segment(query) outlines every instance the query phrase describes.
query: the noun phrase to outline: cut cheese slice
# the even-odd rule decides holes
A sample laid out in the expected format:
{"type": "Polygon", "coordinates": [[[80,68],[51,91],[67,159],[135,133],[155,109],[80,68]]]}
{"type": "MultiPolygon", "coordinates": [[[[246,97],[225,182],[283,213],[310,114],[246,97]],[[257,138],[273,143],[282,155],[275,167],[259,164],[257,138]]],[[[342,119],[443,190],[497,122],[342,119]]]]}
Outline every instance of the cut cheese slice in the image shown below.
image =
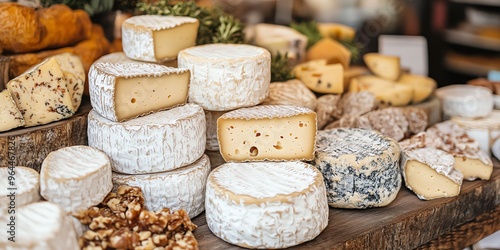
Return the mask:
{"type": "Polygon", "coordinates": [[[398,80],[401,74],[400,59],[398,56],[384,55],[376,53],[366,53],[363,57],[365,63],[370,70],[376,75],[382,78],[394,81],[398,80]]]}
{"type": "Polygon", "coordinates": [[[471,157],[455,156],[455,163],[454,168],[461,172],[463,174],[464,180],[472,181],[477,179],[486,180],[490,180],[493,170],[493,166],[488,163],[486,164],[479,159],[483,158],[487,158],[489,156],[485,152],[481,151],[477,151],[478,156],[473,158],[471,157]]]}
{"type": "Polygon", "coordinates": [[[0,91],[0,132],[7,131],[24,125],[25,123],[23,116],[19,109],[17,107],[10,93],[7,89],[3,89],[5,90],[0,91]]]}
{"type": "Polygon", "coordinates": [[[206,218],[209,229],[218,237],[232,244],[248,248],[262,248],[273,249],[290,247],[313,239],[321,233],[328,223],[328,206],[325,191],[325,186],[321,173],[311,165],[301,162],[283,162],[279,163],[265,162],[256,162],[254,163],[226,163],[212,171],[207,181],[206,204],[206,218]]]}
{"type": "Polygon", "coordinates": [[[409,74],[401,74],[401,76],[397,82],[397,84],[402,84],[410,86],[414,89],[414,93],[412,101],[413,104],[419,103],[429,98],[434,92],[437,87],[437,83],[431,78],[424,76],[409,74]]]}
{"type": "Polygon", "coordinates": [[[310,89],[318,93],[331,94],[341,94],[344,92],[343,75],[344,70],[342,64],[332,64],[313,70],[303,71],[301,79],[306,86],[310,89]]]}
{"type": "Polygon", "coordinates": [[[33,169],[20,166],[10,166],[8,167],[0,167],[0,179],[2,180],[0,183],[0,211],[6,214],[10,210],[15,209],[24,205],[39,201],[41,198],[40,193],[40,182],[39,173],[33,169]]]}
{"type": "Polygon", "coordinates": [[[393,107],[404,106],[410,104],[413,99],[414,93],[414,89],[409,86],[395,84],[388,88],[382,87],[375,87],[368,90],[373,93],[380,102],[381,106],[395,106],[393,107]]]}
{"type": "Polygon", "coordinates": [[[106,119],[93,110],[89,113],[88,132],[88,142],[90,146],[101,150],[109,156],[113,171],[129,174],[141,174],[167,171],[182,167],[192,163],[202,156],[205,150],[206,136],[206,124],[204,112],[201,107],[195,104],[188,104],[174,108],[124,122],[114,122],[106,119]]]}
{"type": "Polygon", "coordinates": [[[205,188],[207,179],[211,169],[210,162],[208,156],[204,155],[192,164],[175,170],[152,174],[136,175],[129,175],[113,173],[113,181],[115,188],[121,185],[135,186],[140,187],[144,194],[145,204],[146,208],[151,211],[157,211],[166,208],[174,210],[184,209],[189,215],[191,219],[205,210],[205,188]]]}
{"type": "Polygon", "coordinates": [[[73,107],[72,96],[64,75],[59,64],[54,57],[45,60],[39,64],[33,67],[21,75],[13,79],[7,83],[7,88],[10,92],[17,106],[24,118],[26,127],[40,125],[71,117],[77,111],[73,107]]]}
{"type": "Polygon", "coordinates": [[[453,156],[439,149],[428,147],[430,148],[420,148],[409,150],[404,150],[402,154],[401,165],[402,172],[406,187],[413,191],[421,200],[429,200],[433,199],[458,196],[460,192],[463,177],[462,173],[454,168],[455,162],[453,156]]]}
{"type": "Polygon", "coordinates": [[[54,57],[58,62],[63,73],[66,81],[72,98],[73,108],[75,111],[79,108],[84,90],[84,85],[86,78],[86,73],[82,61],[79,56],[74,55],[69,53],[64,53],[54,56],[54,57]]]}
{"type": "Polygon", "coordinates": [[[235,110],[222,115],[217,121],[218,137],[220,152],[226,162],[257,161],[266,160],[272,161],[295,160],[312,160],[314,156],[314,147],[316,132],[316,113],[309,109],[295,106],[281,105],[264,105],[254,107],[235,110]]]}
{"type": "Polygon", "coordinates": [[[205,110],[206,126],[206,150],[213,151],[219,151],[219,145],[217,137],[217,119],[221,116],[227,112],[223,111],[209,111],[205,110]]]}
{"type": "Polygon", "coordinates": [[[131,17],[125,20],[122,25],[122,40],[123,50],[127,57],[137,60],[152,62],[161,62],[176,59],[179,52],[183,49],[191,47],[195,45],[198,31],[199,23],[198,19],[184,16],[139,15],[131,17]]]}
{"type": "Polygon", "coordinates": [[[269,89],[269,96],[261,103],[264,105],[293,105],[308,108],[315,111],[317,104],[317,100],[316,95],[299,80],[290,80],[285,82],[275,82],[270,84],[269,89]]]}
{"type": "Polygon", "coordinates": [[[319,68],[321,68],[327,65],[327,60],[325,59],[320,59],[316,60],[313,60],[305,62],[295,66],[292,70],[292,74],[293,74],[297,77],[295,78],[301,79],[303,73],[311,70],[315,70],[319,68]]]}
{"type": "Polygon", "coordinates": [[[170,68],[165,66],[148,63],[96,63],[91,66],[89,74],[89,86],[91,103],[96,112],[110,120],[115,121],[123,121],[155,112],[171,108],[186,103],[189,86],[189,80],[190,74],[188,70],[182,69],[170,68]]]}
{"type": "Polygon", "coordinates": [[[216,111],[226,111],[244,107],[254,106],[261,103],[269,94],[270,72],[271,67],[270,64],[271,58],[270,53],[266,49],[250,45],[234,44],[209,44],[186,49],[180,52],[178,58],[178,67],[184,69],[189,69],[191,73],[191,79],[189,91],[189,101],[201,105],[205,110],[216,111]]]}
{"type": "Polygon", "coordinates": [[[307,50],[306,58],[308,61],[313,60],[323,59],[327,60],[327,64],[334,64],[338,63],[342,64],[344,69],[348,69],[351,59],[351,52],[344,46],[340,43],[333,39],[328,37],[324,37],[307,50]]]}
{"type": "Polygon", "coordinates": [[[11,221],[15,223],[15,231],[12,233],[7,232],[7,230],[0,231],[0,249],[23,250],[54,249],[59,249],[76,250],[80,249],[77,237],[71,222],[62,207],[49,202],[38,202],[16,208],[15,215],[15,220],[10,220],[11,216],[6,214],[0,216],[0,221],[1,225],[8,225],[11,221]],[[13,234],[15,243],[8,240],[13,234]]]}
{"type": "Polygon", "coordinates": [[[41,167],[40,178],[41,195],[45,199],[61,206],[67,212],[72,213],[87,209],[92,206],[98,205],[112,189],[111,168],[109,158],[102,152],[96,149],[86,146],[72,146],[59,149],[50,153],[43,162],[41,167]]]}
{"type": "Polygon", "coordinates": [[[354,92],[367,91],[374,88],[389,88],[395,84],[394,82],[372,75],[363,75],[351,79],[351,81],[349,85],[349,92],[354,92]]]}
{"type": "Polygon", "coordinates": [[[318,131],[314,164],[323,174],[327,188],[328,204],[333,207],[342,208],[361,209],[387,206],[395,199],[400,189],[402,181],[399,166],[400,148],[397,142],[375,131],[353,128],[318,131]]]}

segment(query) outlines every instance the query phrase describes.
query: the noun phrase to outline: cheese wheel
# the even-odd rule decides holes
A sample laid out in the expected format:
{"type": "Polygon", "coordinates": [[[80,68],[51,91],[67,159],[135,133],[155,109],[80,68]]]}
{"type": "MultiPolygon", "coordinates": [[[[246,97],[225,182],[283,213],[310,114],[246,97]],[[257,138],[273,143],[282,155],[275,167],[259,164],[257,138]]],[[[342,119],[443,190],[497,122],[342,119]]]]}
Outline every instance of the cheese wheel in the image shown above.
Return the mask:
{"type": "Polygon", "coordinates": [[[279,163],[267,162],[255,162],[251,163],[226,163],[213,170],[208,178],[206,194],[206,218],[209,229],[218,237],[232,244],[249,248],[283,248],[293,246],[314,239],[327,225],[329,212],[326,198],[325,187],[321,173],[315,168],[309,164],[301,162],[283,162],[279,163]]]}
{"type": "Polygon", "coordinates": [[[27,204],[41,200],[40,191],[40,176],[38,172],[30,168],[19,166],[10,166],[8,167],[0,167],[0,179],[2,180],[0,183],[0,211],[7,213],[8,209],[14,209],[27,204]]]}
{"type": "Polygon", "coordinates": [[[436,96],[441,100],[443,108],[443,112],[447,119],[454,116],[469,118],[478,118],[487,116],[492,112],[494,105],[492,91],[484,87],[468,85],[462,85],[458,84],[456,85],[451,85],[437,89],[436,92],[436,96]]]}

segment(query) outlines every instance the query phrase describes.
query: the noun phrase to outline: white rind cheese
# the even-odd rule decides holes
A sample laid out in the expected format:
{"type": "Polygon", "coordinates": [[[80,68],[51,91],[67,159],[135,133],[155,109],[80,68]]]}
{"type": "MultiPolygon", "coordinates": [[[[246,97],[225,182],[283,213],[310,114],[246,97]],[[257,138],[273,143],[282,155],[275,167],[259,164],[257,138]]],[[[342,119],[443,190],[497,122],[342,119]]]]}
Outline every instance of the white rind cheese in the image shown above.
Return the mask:
{"type": "Polygon", "coordinates": [[[41,193],[42,197],[51,202],[58,204],[68,212],[72,213],[87,209],[92,206],[98,205],[112,189],[112,185],[111,168],[109,158],[102,152],[96,149],[86,146],[70,146],[51,152],[42,163],[40,178],[41,193]]]}
{"type": "Polygon", "coordinates": [[[115,52],[104,55],[95,61],[94,60],[94,64],[99,63],[137,63],[138,61],[131,59],[130,58],[126,56],[124,52],[115,52]]]}
{"type": "Polygon", "coordinates": [[[264,162],[256,162],[252,163],[226,163],[212,171],[207,181],[206,204],[206,218],[209,229],[218,237],[232,244],[248,248],[281,248],[290,247],[313,239],[320,234],[327,224],[329,211],[326,196],[325,187],[321,173],[311,165],[301,162],[284,162],[280,163],[264,162]]]}
{"type": "Polygon", "coordinates": [[[446,118],[456,116],[468,118],[478,118],[487,116],[492,112],[494,105],[492,91],[484,87],[460,84],[456,85],[451,85],[440,88],[436,90],[436,95],[441,100],[443,107],[443,112],[446,118]]]}
{"type": "Polygon", "coordinates": [[[206,138],[206,124],[204,112],[201,107],[195,104],[188,104],[124,122],[114,122],[106,119],[93,110],[89,113],[88,132],[88,142],[90,146],[101,150],[109,156],[113,171],[129,174],[141,174],[167,171],[182,167],[192,163],[202,156],[205,150],[206,138]]]}
{"type": "Polygon", "coordinates": [[[217,137],[217,119],[221,116],[227,112],[223,111],[209,111],[205,110],[206,126],[206,150],[213,151],[219,151],[219,145],[217,137]]]}
{"type": "Polygon", "coordinates": [[[316,95],[299,80],[290,80],[285,82],[274,82],[270,84],[269,89],[269,95],[262,103],[262,105],[293,105],[308,108],[312,110],[315,110],[317,106],[317,100],[316,95]]]}
{"type": "MultiPolygon", "coordinates": [[[[15,239],[15,243],[7,240],[10,236],[5,229],[0,232],[0,249],[14,250],[64,249],[67,250],[76,250],[80,249],[77,236],[70,220],[66,215],[62,207],[49,202],[36,202],[16,209],[15,221],[16,225],[15,239]]],[[[10,221],[9,215],[0,215],[0,221],[1,225],[7,225],[10,221]]]]}
{"type": "Polygon", "coordinates": [[[396,197],[401,187],[402,179],[399,168],[400,148],[396,141],[374,131],[352,128],[319,131],[317,135],[315,165],[322,173],[325,179],[327,190],[328,202],[330,206],[338,208],[350,208],[361,209],[373,207],[382,207],[391,203],[396,197]]]}
{"type": "Polygon", "coordinates": [[[180,16],[141,15],[131,17],[125,20],[122,25],[122,40],[123,50],[127,57],[137,60],[152,62],[161,62],[175,59],[179,51],[183,49],[188,48],[195,45],[199,25],[199,21],[195,18],[180,16]]]}
{"type": "Polygon", "coordinates": [[[203,155],[200,159],[192,164],[182,168],[170,171],[152,174],[136,175],[129,175],[113,173],[113,182],[116,187],[121,185],[136,186],[141,188],[144,195],[146,208],[151,211],[155,211],[167,208],[174,210],[184,209],[189,215],[191,219],[205,210],[205,189],[208,176],[211,170],[211,166],[208,156],[203,155]]]}
{"type": "Polygon", "coordinates": [[[22,114],[17,107],[10,93],[7,89],[3,89],[5,90],[0,91],[0,132],[7,131],[24,125],[25,123],[24,119],[22,114]]]}
{"type": "Polygon", "coordinates": [[[226,111],[244,107],[254,106],[261,103],[269,94],[269,90],[271,63],[271,58],[270,53],[266,49],[250,45],[232,44],[210,44],[190,48],[180,51],[178,57],[178,67],[184,69],[190,69],[191,75],[189,94],[189,102],[197,103],[206,110],[215,111],[226,111]]]}
{"type": "Polygon", "coordinates": [[[6,215],[12,200],[14,203],[13,210],[19,207],[30,203],[38,201],[41,199],[40,192],[40,176],[38,172],[30,168],[19,166],[13,167],[0,167],[0,191],[0,213],[5,213],[6,215]],[[15,179],[10,180],[10,176],[15,179]]]}
{"type": "Polygon", "coordinates": [[[491,114],[483,118],[474,119],[470,119],[458,117],[452,117],[451,120],[455,122],[467,132],[467,134],[477,142],[482,151],[491,156],[491,149],[493,144],[500,136],[500,110],[493,110],[491,114]]]}
{"type": "Polygon", "coordinates": [[[137,62],[139,63],[94,63],[89,70],[89,90],[91,103],[96,112],[110,120],[115,121],[123,121],[181,105],[186,103],[189,86],[189,70],[177,69],[155,64],[137,62]]]}

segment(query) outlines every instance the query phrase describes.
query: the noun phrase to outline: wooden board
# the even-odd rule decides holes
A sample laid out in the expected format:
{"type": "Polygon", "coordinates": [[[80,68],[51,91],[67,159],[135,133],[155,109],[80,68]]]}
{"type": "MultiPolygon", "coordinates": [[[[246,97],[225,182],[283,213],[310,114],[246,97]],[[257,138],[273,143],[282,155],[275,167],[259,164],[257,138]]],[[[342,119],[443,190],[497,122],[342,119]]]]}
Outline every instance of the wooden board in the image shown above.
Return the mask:
{"type": "Polygon", "coordinates": [[[76,145],[87,145],[87,117],[91,108],[90,101],[84,98],[80,107],[76,114],[67,119],[44,125],[32,127],[15,129],[7,132],[0,133],[0,167],[15,166],[24,166],[32,168],[39,172],[42,163],[46,156],[51,152],[64,147],[76,145]]]}
{"type": "MultiPolygon", "coordinates": [[[[500,209],[500,165],[497,160],[492,178],[488,181],[482,181],[464,182],[460,195],[454,198],[445,198],[427,201],[419,200],[415,194],[403,187],[394,201],[387,207],[362,210],[351,210],[330,208],[329,223],[327,227],[318,237],[311,241],[290,249],[409,249],[414,249],[418,247],[436,249],[438,244],[455,238],[453,229],[462,234],[465,229],[468,235],[472,234],[476,236],[465,240],[458,241],[442,249],[462,249],[480,239],[478,235],[486,236],[500,229],[500,217],[487,214],[493,214],[500,209]],[[471,221],[472,228],[460,229],[459,226],[471,221]],[[485,218],[485,225],[473,220],[481,219],[481,215],[485,218]],[[432,239],[438,239],[443,234],[445,239],[432,243],[432,239]],[[482,229],[483,225],[488,229],[482,229]],[[492,219],[496,223],[491,223],[492,219]]],[[[225,242],[211,233],[206,223],[205,214],[203,213],[192,220],[200,227],[193,232],[199,242],[200,249],[243,249],[225,242]]],[[[235,229],[239,226],[235,225],[235,229]]]]}

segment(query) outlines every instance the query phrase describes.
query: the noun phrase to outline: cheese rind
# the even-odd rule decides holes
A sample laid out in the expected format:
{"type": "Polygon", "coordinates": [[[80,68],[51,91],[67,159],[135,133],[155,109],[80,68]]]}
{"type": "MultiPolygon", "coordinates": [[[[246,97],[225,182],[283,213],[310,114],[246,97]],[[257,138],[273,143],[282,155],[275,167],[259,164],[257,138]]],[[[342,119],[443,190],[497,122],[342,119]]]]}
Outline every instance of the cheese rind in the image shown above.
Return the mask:
{"type": "Polygon", "coordinates": [[[30,168],[19,166],[12,167],[0,167],[0,179],[2,180],[0,183],[0,211],[6,213],[10,203],[14,201],[16,208],[28,204],[39,201],[41,199],[40,192],[40,176],[38,172],[30,168]],[[11,196],[11,192],[15,192],[15,196],[11,196]],[[12,176],[13,180],[9,180],[9,176],[12,176]],[[14,185],[10,185],[11,182],[14,185]]]}
{"type": "Polygon", "coordinates": [[[299,80],[290,80],[285,82],[274,82],[270,84],[269,89],[269,95],[262,103],[262,105],[293,105],[308,108],[315,111],[317,104],[317,99],[314,93],[310,90],[299,80]]]}
{"type": "Polygon", "coordinates": [[[139,63],[94,63],[89,70],[89,80],[90,98],[93,109],[101,115],[112,121],[125,121],[137,117],[178,106],[186,103],[188,94],[190,74],[188,70],[172,68],[155,64],[137,62],[139,63]]]}
{"type": "Polygon", "coordinates": [[[363,56],[364,61],[369,69],[376,75],[385,79],[396,81],[400,77],[401,73],[400,62],[400,58],[397,56],[386,55],[375,53],[368,53],[363,56]]]}
{"type": "Polygon", "coordinates": [[[43,162],[41,167],[40,178],[41,196],[47,200],[60,205],[67,212],[77,212],[99,204],[112,189],[111,168],[109,159],[102,151],[86,146],[72,146],[59,149],[50,153],[43,162]]]}
{"type": "Polygon", "coordinates": [[[458,124],[462,128],[467,132],[467,134],[477,142],[482,151],[489,155],[491,154],[491,149],[493,144],[497,138],[500,138],[500,110],[493,110],[490,115],[483,118],[471,119],[464,118],[458,117],[452,117],[451,120],[458,124]]]}
{"type": "Polygon", "coordinates": [[[340,103],[341,101],[341,95],[326,94],[322,96],[317,99],[317,105],[316,109],[317,119],[317,126],[318,130],[322,130],[326,125],[341,117],[342,111],[340,103]]]}
{"type": "Polygon", "coordinates": [[[84,90],[84,85],[86,78],[86,73],[82,61],[78,56],[68,53],[65,53],[54,56],[59,64],[64,76],[66,81],[72,98],[73,108],[75,111],[79,108],[84,90]]]}
{"type": "Polygon", "coordinates": [[[266,49],[250,45],[234,44],[209,44],[189,48],[181,51],[178,56],[178,67],[184,69],[189,69],[191,73],[189,93],[189,102],[198,104],[206,110],[215,111],[226,111],[244,107],[254,106],[261,103],[269,94],[271,59],[270,53],[266,49]]]}
{"type": "Polygon", "coordinates": [[[151,211],[157,211],[166,208],[174,210],[184,209],[189,215],[191,219],[205,210],[205,190],[207,179],[211,169],[210,162],[208,156],[204,155],[195,162],[182,168],[164,172],[151,174],[133,175],[129,175],[117,173],[113,173],[113,181],[115,188],[121,185],[136,186],[140,187],[144,195],[146,208],[151,211]]]}
{"type": "Polygon", "coordinates": [[[326,198],[325,186],[321,173],[311,165],[301,162],[283,162],[279,163],[265,162],[254,162],[252,163],[226,163],[212,171],[207,181],[206,204],[206,218],[209,229],[218,237],[232,244],[249,248],[281,248],[290,247],[314,239],[327,226],[329,209],[326,198]]]}
{"type": "Polygon", "coordinates": [[[123,50],[127,57],[137,60],[152,62],[161,62],[175,59],[181,50],[195,45],[196,41],[199,24],[198,19],[184,16],[139,15],[131,17],[125,20],[122,25],[122,38],[123,50]]]}
{"type": "Polygon", "coordinates": [[[318,131],[314,164],[324,175],[327,192],[328,202],[331,207],[342,208],[361,209],[386,206],[394,200],[400,189],[402,180],[399,167],[400,148],[396,141],[385,136],[375,131],[354,128],[338,129],[318,131]]]}
{"type": "Polygon", "coordinates": [[[24,125],[25,123],[23,116],[17,107],[8,89],[3,89],[5,90],[0,91],[0,132],[7,131],[24,125]]]}
{"type": "Polygon", "coordinates": [[[486,117],[492,112],[494,105],[492,91],[484,87],[460,84],[455,85],[450,85],[436,89],[436,95],[442,101],[444,115],[451,117],[456,116],[468,118],[475,118],[486,117]]]}
{"type": "Polygon", "coordinates": [[[217,119],[221,116],[227,112],[223,111],[209,111],[205,110],[206,126],[206,150],[213,151],[219,151],[219,144],[217,136],[217,119]]]}
{"type": "Polygon", "coordinates": [[[226,113],[217,119],[217,130],[220,152],[225,161],[230,162],[253,161],[258,161],[267,160],[272,161],[295,160],[312,160],[314,157],[314,146],[317,127],[316,122],[316,113],[309,109],[301,107],[285,105],[263,105],[254,107],[239,109],[226,113]]]}
{"type": "Polygon", "coordinates": [[[106,119],[93,110],[89,113],[88,134],[88,142],[90,146],[101,150],[109,156],[113,171],[129,174],[143,174],[167,171],[182,167],[192,163],[202,156],[205,150],[206,138],[206,124],[204,112],[201,107],[195,104],[188,104],[124,122],[114,122],[106,119]]]}

